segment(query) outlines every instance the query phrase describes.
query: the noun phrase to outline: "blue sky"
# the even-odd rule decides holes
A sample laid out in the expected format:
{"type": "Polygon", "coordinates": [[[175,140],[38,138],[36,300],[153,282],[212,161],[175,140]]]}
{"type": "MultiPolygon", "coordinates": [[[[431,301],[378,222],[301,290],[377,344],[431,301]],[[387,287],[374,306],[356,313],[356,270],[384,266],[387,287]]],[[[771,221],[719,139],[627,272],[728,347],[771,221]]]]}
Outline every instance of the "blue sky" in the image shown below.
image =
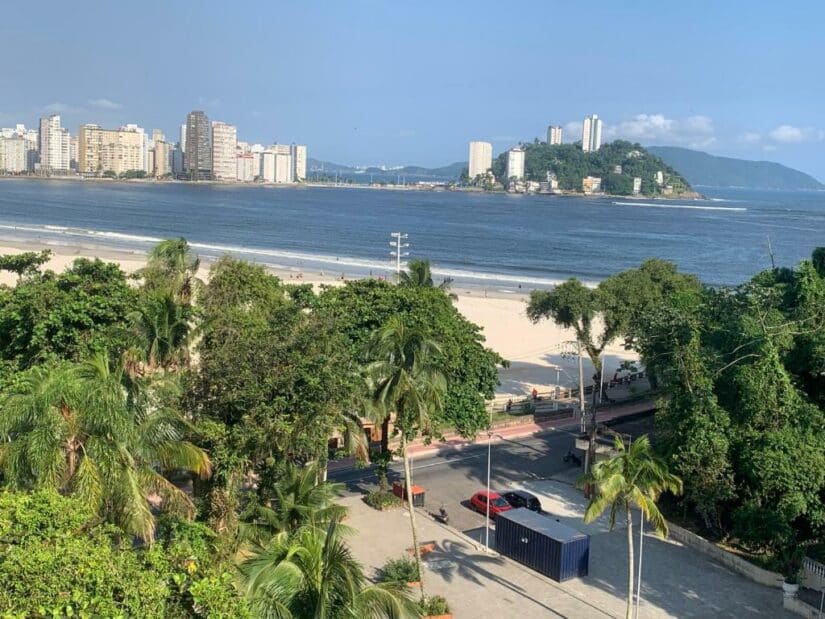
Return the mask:
{"type": "Polygon", "coordinates": [[[489,139],[497,151],[544,134],[548,123],[567,126],[566,141],[585,115],[596,112],[604,119],[607,138],[624,137],[646,144],[682,145],[724,155],[779,161],[825,179],[825,83],[821,64],[825,54],[825,2],[714,1],[468,2],[329,1],[213,2],[209,1],[67,2],[9,2],[0,25],[6,51],[0,100],[0,125],[24,122],[29,126],[48,111],[59,111],[72,134],[83,121],[112,126],[129,122],[174,133],[190,109],[204,109],[211,118],[237,124],[240,140],[307,143],[310,156],[343,163],[440,165],[466,159],[467,140],[489,139]]]}

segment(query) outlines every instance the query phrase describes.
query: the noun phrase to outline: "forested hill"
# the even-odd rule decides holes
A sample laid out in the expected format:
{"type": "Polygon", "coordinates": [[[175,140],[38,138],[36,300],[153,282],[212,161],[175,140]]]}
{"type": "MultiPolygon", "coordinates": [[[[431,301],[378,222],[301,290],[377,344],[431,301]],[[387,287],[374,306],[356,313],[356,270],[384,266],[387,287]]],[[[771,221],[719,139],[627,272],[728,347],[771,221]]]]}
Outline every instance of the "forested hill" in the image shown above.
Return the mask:
{"type": "Polygon", "coordinates": [[[723,187],[743,187],[759,189],[783,189],[796,190],[805,189],[810,190],[825,189],[825,186],[810,175],[774,162],[745,160],[711,155],[707,153],[679,147],[661,146],[652,146],[647,149],[681,171],[690,182],[696,185],[703,185],[723,187]]]}
{"type": "MultiPolygon", "coordinates": [[[[633,194],[633,178],[642,178],[641,193],[646,196],[662,195],[668,186],[672,187],[672,195],[677,196],[692,193],[691,185],[680,173],[640,145],[620,140],[602,145],[597,152],[583,152],[579,143],[571,144],[552,145],[542,142],[522,144],[525,151],[525,179],[540,182],[547,180],[548,172],[554,174],[561,190],[582,191],[582,179],[587,176],[601,177],[603,190],[610,194],[629,195],[633,194]],[[656,183],[657,174],[662,171],[663,184],[656,183]]],[[[506,151],[493,160],[493,173],[497,180],[506,181],[506,151]]]]}

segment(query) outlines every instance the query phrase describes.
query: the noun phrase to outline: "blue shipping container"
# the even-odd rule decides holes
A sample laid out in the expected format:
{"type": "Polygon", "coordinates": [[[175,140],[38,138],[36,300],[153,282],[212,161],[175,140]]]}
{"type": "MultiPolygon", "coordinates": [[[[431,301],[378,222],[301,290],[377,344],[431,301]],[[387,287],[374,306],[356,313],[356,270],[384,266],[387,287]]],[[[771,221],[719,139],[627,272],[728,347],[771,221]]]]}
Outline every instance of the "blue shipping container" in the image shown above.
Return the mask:
{"type": "Polygon", "coordinates": [[[503,555],[513,559],[559,582],[588,575],[589,551],[589,536],[558,522],[551,516],[539,514],[523,508],[519,508],[497,514],[495,526],[495,538],[496,550],[503,555]]]}

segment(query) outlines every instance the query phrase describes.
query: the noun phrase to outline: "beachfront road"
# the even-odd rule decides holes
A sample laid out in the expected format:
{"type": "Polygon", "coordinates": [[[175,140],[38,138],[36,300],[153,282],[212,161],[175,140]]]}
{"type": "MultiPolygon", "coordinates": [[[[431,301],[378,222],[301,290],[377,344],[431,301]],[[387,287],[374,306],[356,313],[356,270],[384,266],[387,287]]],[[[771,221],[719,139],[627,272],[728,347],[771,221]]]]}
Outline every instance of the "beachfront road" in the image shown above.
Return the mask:
{"type": "MultiPolygon", "coordinates": [[[[449,514],[450,526],[462,531],[468,531],[484,526],[485,517],[470,508],[468,500],[474,492],[486,488],[487,470],[487,445],[469,445],[462,449],[419,458],[413,461],[413,483],[426,489],[425,510],[436,513],[442,503],[449,514]]],[[[493,442],[491,448],[491,490],[503,490],[517,486],[525,481],[555,477],[575,478],[576,465],[564,462],[563,457],[574,445],[574,434],[572,430],[552,430],[537,436],[493,442]]],[[[348,467],[336,471],[334,462],[330,467],[329,480],[345,483],[349,492],[360,493],[377,482],[373,471],[348,467]]],[[[652,432],[653,420],[651,416],[616,422],[611,426],[619,432],[629,434],[633,437],[652,432]]],[[[390,481],[403,479],[403,467],[401,461],[393,463],[389,476],[390,481]]]]}

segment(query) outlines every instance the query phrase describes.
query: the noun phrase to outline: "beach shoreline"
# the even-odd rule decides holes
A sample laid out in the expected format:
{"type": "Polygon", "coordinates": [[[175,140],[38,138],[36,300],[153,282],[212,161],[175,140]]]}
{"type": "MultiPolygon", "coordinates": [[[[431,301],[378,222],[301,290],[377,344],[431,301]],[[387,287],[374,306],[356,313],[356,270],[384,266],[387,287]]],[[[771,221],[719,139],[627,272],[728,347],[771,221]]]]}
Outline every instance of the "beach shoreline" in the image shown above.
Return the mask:
{"type": "MultiPolygon", "coordinates": [[[[557,385],[563,388],[575,386],[578,379],[573,332],[545,320],[535,325],[527,318],[526,307],[529,291],[502,291],[498,289],[482,289],[464,286],[455,286],[451,289],[457,296],[456,307],[467,319],[481,327],[487,346],[495,350],[510,362],[510,366],[499,370],[500,386],[496,391],[497,397],[508,396],[515,398],[529,395],[534,388],[540,392],[551,392],[557,385]]],[[[98,258],[105,261],[117,263],[125,273],[132,274],[146,263],[146,251],[134,248],[121,248],[83,243],[69,244],[53,244],[40,241],[2,239],[0,243],[0,254],[12,254],[49,249],[53,255],[44,268],[61,273],[77,258],[98,258]]],[[[277,268],[265,263],[259,263],[287,284],[311,283],[316,290],[323,286],[339,286],[352,279],[324,272],[277,268]]],[[[619,341],[605,350],[605,376],[611,376],[623,360],[635,360],[637,355],[624,349],[619,341]]],[[[217,258],[202,256],[198,277],[208,280],[209,269],[217,258]]],[[[14,286],[17,278],[13,273],[0,271],[0,284],[14,286]]],[[[593,371],[589,360],[585,359],[585,384],[591,384],[593,371]]]]}

